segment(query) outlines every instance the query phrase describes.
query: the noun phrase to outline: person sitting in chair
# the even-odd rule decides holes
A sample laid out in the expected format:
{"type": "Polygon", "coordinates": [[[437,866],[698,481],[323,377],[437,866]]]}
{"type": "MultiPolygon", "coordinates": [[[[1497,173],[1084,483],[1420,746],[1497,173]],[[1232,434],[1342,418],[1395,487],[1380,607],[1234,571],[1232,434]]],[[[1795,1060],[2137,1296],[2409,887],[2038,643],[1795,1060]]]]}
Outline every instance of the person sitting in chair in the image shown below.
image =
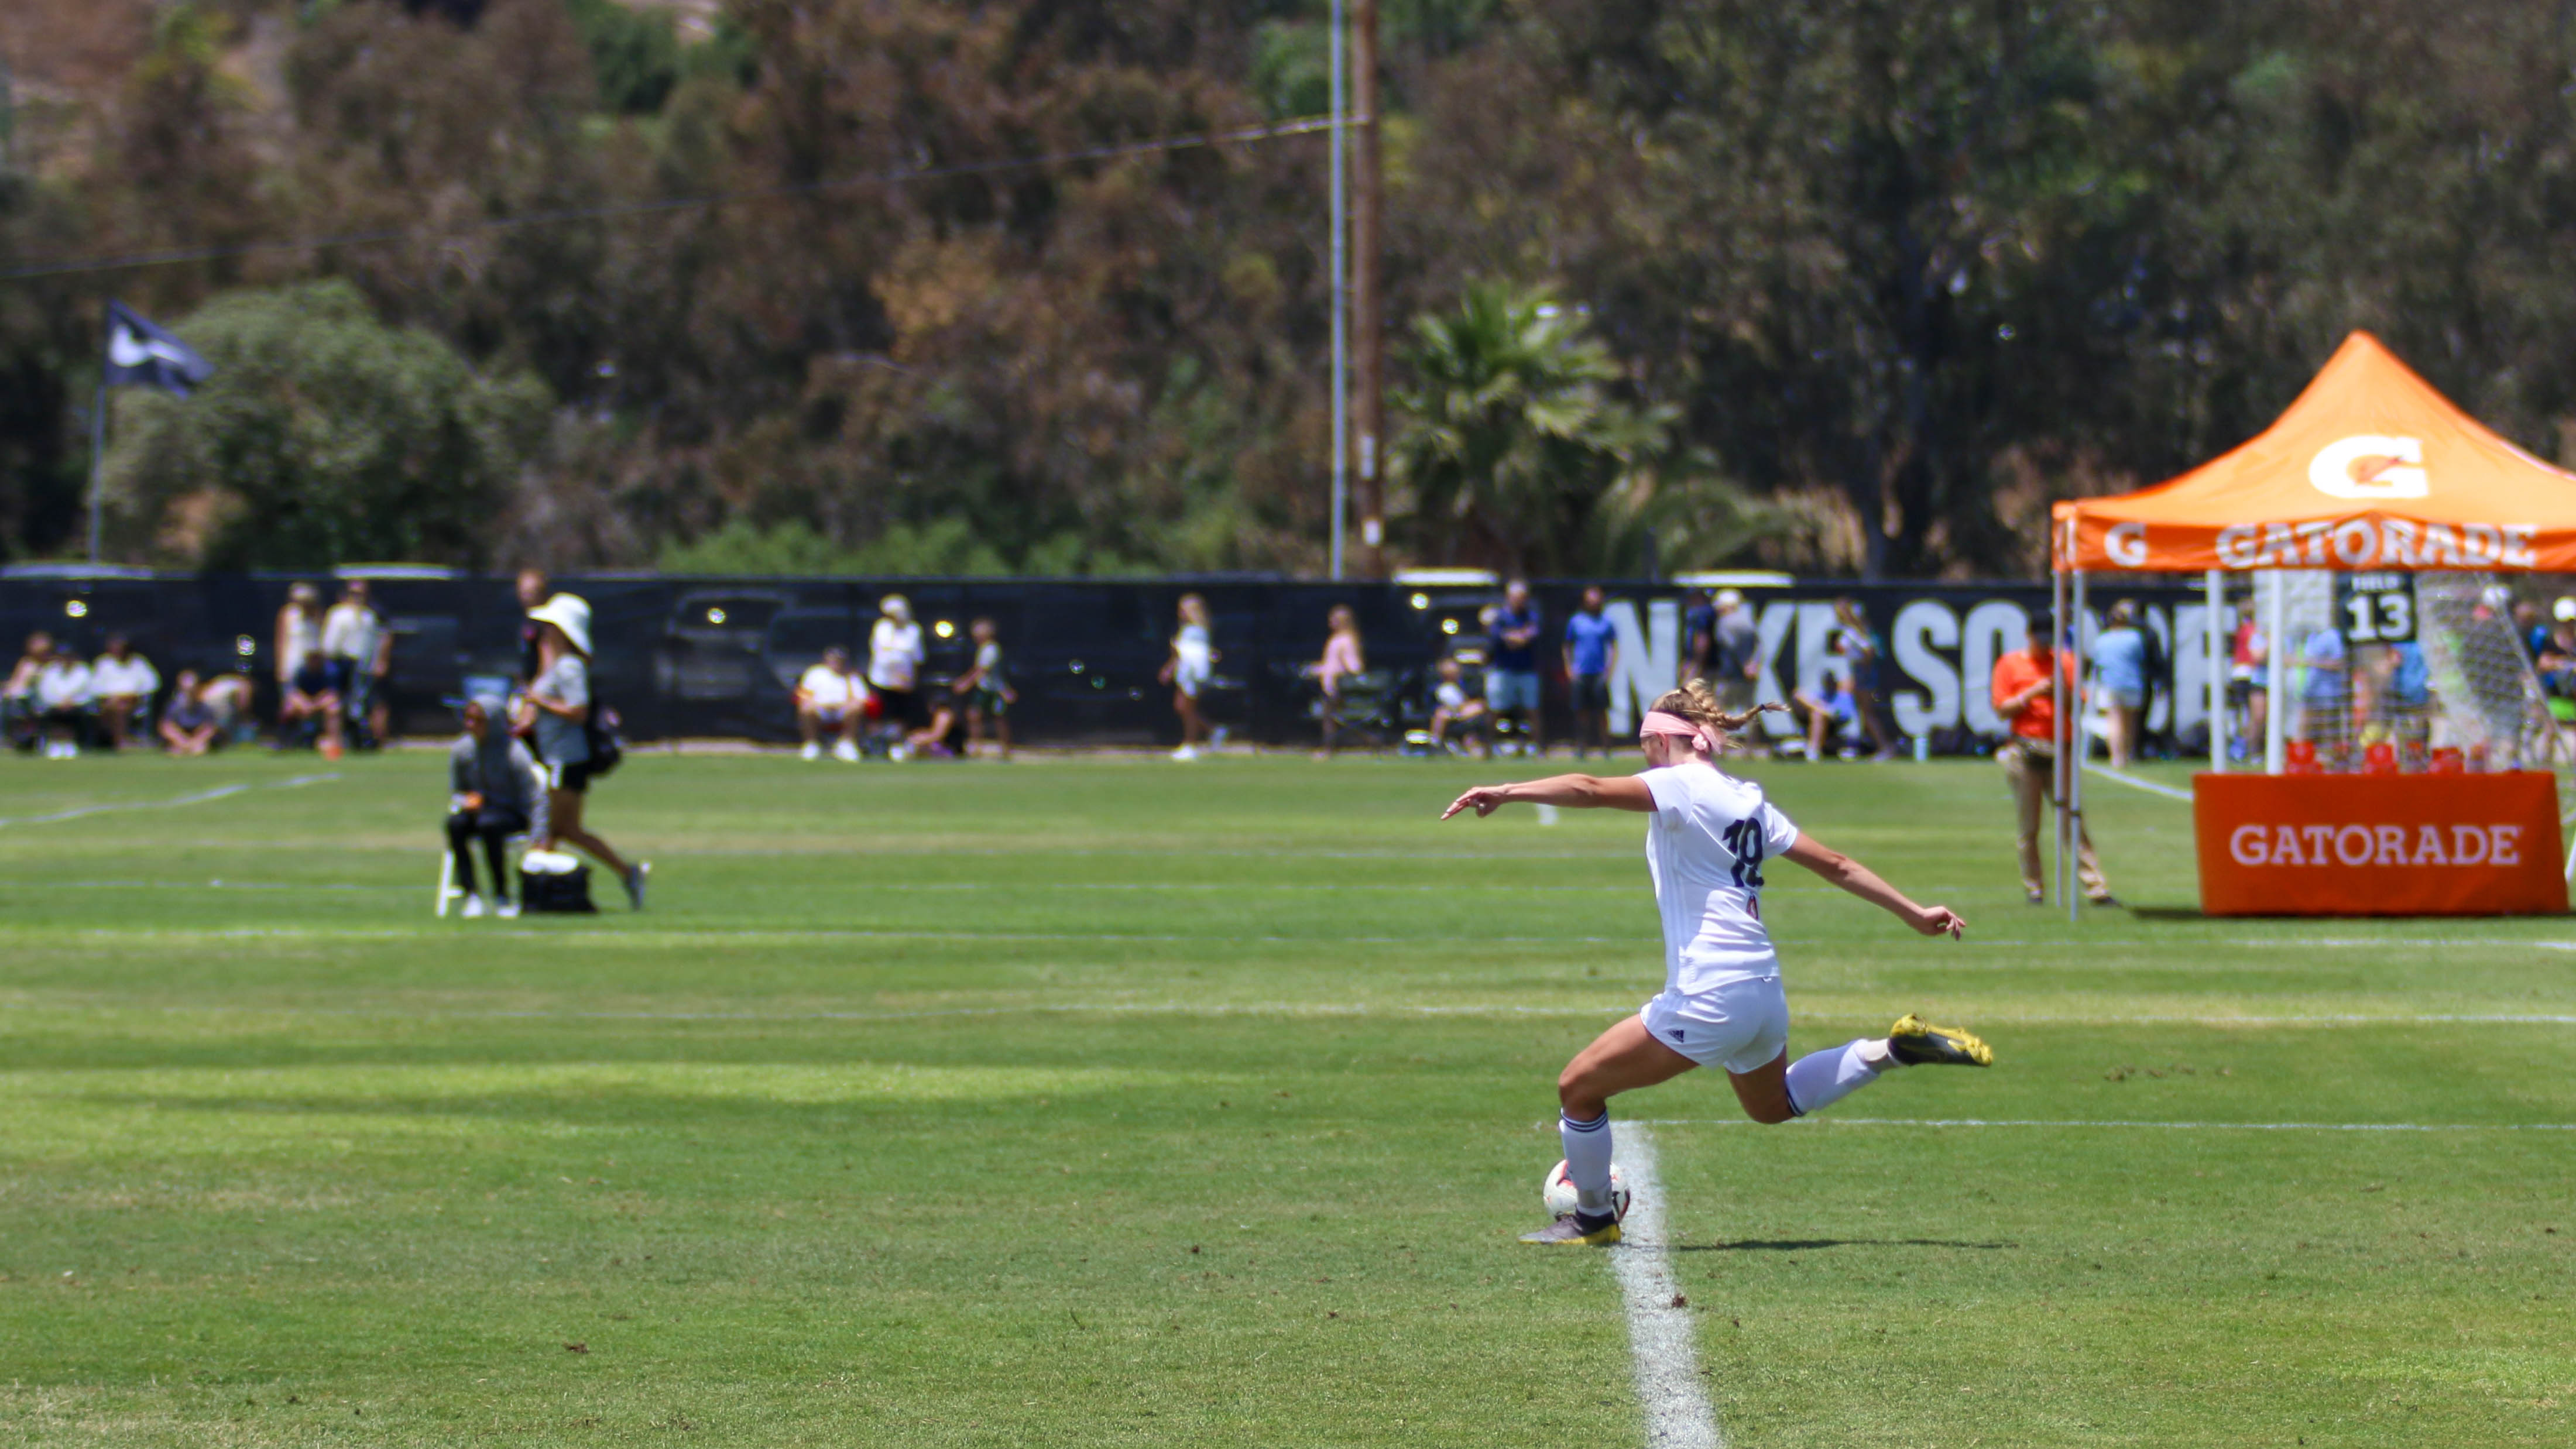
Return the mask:
{"type": "Polygon", "coordinates": [[[822,752],[821,737],[827,734],[834,737],[832,750],[836,758],[849,763],[859,760],[857,735],[864,713],[866,686],[852,673],[849,651],[837,645],[826,648],[819,662],[805,670],[794,691],[794,703],[803,740],[801,755],[805,761],[819,760],[822,752]]]}
{"type": "Polygon", "coordinates": [[[176,679],[170,699],[158,723],[158,736],[173,757],[194,757],[208,754],[221,740],[221,723],[216,712],[204,699],[205,690],[196,671],[183,669],[176,679]]]}
{"type": "Polygon", "coordinates": [[[110,635],[104,651],[92,666],[91,689],[107,749],[114,751],[125,749],[139,722],[148,726],[151,701],[160,688],[160,677],[148,660],[135,652],[124,635],[110,635]]]}
{"type": "Polygon", "coordinates": [[[42,737],[38,717],[41,712],[36,695],[36,680],[52,656],[53,644],[50,634],[40,631],[28,635],[23,654],[0,689],[0,724],[4,724],[11,744],[31,751],[42,737]]]}
{"type": "Polygon", "coordinates": [[[1817,762],[1855,747],[1862,723],[1859,702],[1848,681],[1838,673],[1828,673],[1823,682],[1823,694],[1802,690],[1793,690],[1790,702],[1792,712],[1803,723],[1806,733],[1806,758],[1817,762]]]}
{"type": "Polygon", "coordinates": [[[57,644],[37,674],[34,687],[38,722],[46,736],[46,758],[73,758],[79,754],[79,744],[89,725],[93,705],[92,672],[73,649],[57,644]]]}
{"type": "Polygon", "coordinates": [[[1439,661],[1428,732],[1432,745],[1439,749],[1456,750],[1462,742],[1480,758],[1489,757],[1491,748],[1484,736],[1488,715],[1485,700],[1467,693],[1462,681],[1462,665],[1455,657],[1439,661]]]}
{"type": "Polygon", "coordinates": [[[453,744],[450,755],[451,804],[446,827],[455,880],[466,896],[462,913],[468,920],[484,916],[488,907],[477,889],[471,845],[481,839],[492,879],[491,899],[499,917],[512,918],[519,913],[509,894],[506,842],[514,834],[546,839],[548,818],[546,786],[531,751],[507,729],[504,702],[495,694],[472,697],[463,708],[464,735],[453,744]]]}

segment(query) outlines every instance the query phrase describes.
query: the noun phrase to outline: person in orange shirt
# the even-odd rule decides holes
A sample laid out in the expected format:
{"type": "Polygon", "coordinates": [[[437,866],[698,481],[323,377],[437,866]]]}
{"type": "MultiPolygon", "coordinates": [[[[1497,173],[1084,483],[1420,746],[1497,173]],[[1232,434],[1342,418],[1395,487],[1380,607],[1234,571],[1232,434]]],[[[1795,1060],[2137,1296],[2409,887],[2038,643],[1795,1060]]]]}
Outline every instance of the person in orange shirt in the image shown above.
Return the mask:
{"type": "MultiPolygon", "coordinates": [[[[2044,622],[2034,620],[2028,626],[2025,650],[1999,657],[1991,675],[1991,696],[1995,711],[2009,722],[2012,738],[1997,755],[2009,779],[2017,808],[2019,865],[2028,902],[2042,905],[2046,898],[2038,840],[2044,805],[2054,803],[2055,743],[2055,705],[2060,675],[2068,695],[2074,695],[2076,681],[2073,661],[2058,661],[2044,622]]],[[[2078,879],[2089,901],[2096,905],[2116,905],[2089,839],[2079,822],[2078,879]]]]}

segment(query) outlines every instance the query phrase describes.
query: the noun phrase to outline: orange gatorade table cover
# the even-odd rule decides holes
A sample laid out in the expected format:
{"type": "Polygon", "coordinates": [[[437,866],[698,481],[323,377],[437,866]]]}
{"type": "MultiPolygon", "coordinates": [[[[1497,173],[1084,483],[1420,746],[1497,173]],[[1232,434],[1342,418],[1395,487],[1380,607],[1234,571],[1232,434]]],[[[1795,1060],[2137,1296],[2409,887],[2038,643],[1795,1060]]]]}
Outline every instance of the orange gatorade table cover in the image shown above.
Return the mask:
{"type": "Polygon", "coordinates": [[[2500,438],[2442,396],[2367,333],[2355,332],[2272,427],[2233,451],[2162,485],[2124,495],[2055,504],[2052,566],[2061,570],[2192,572],[2259,569],[2576,571],[2576,478],[2500,438]]]}
{"type": "Polygon", "coordinates": [[[2569,904],[2562,866],[2555,777],[2544,771],[2383,777],[2205,774],[2195,777],[2194,809],[2203,910],[2210,915],[2418,915],[2564,913],[2569,904]]]}

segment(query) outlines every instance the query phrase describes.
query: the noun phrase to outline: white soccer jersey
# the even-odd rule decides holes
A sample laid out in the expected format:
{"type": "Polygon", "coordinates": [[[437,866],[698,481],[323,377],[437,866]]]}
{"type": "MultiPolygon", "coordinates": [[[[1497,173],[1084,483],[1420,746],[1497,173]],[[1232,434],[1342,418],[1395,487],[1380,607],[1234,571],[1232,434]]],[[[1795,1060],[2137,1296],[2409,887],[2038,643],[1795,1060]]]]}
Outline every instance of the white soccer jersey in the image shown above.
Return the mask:
{"type": "Polygon", "coordinates": [[[834,710],[844,709],[853,703],[857,685],[852,677],[825,664],[819,663],[809,667],[800,678],[798,689],[806,695],[809,702],[818,708],[834,710]]]}
{"type": "Polygon", "coordinates": [[[1736,981],[1777,976],[1777,957],[1760,915],[1759,899],[1764,861],[1785,852],[1797,840],[1798,829],[1751,783],[1728,776],[1706,763],[1693,762],[1648,770],[1641,775],[1656,804],[1647,833],[1647,853],[1666,945],[1668,991],[1690,996],[1736,981]]]}

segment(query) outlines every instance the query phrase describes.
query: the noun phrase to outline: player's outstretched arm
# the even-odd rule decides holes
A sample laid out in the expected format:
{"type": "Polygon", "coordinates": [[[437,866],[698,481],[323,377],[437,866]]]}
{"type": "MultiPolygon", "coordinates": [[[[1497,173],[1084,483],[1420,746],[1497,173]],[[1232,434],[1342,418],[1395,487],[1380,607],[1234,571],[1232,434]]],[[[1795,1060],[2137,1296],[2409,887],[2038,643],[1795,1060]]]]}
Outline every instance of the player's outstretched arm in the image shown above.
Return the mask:
{"type": "Polygon", "coordinates": [[[1653,796],[1643,779],[1635,776],[1603,778],[1580,774],[1567,774],[1534,781],[1473,788],[1460,796],[1440,817],[1445,820],[1471,809],[1480,817],[1489,815],[1504,804],[1516,802],[1574,808],[1614,808],[1646,813],[1655,810],[1653,796]]]}
{"type": "Polygon", "coordinates": [[[1921,935],[1959,937],[1964,929],[1964,919],[1946,907],[1918,905],[1856,860],[1830,849],[1802,831],[1784,857],[1816,873],[1829,882],[1897,916],[1921,935]]]}

